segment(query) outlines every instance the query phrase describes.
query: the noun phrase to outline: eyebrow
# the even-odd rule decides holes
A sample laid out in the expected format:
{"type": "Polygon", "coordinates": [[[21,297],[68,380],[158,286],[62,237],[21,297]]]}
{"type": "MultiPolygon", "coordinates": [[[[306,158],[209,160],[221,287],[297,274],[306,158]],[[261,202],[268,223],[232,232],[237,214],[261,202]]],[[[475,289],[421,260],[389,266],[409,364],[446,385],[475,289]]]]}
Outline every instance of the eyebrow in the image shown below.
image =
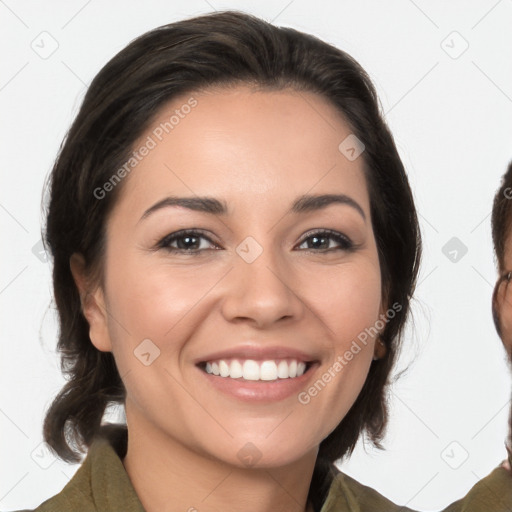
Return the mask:
{"type": "MultiPolygon", "coordinates": [[[[168,207],[180,207],[195,211],[216,215],[228,215],[228,207],[225,201],[210,197],[185,197],[169,196],[158,202],[145,211],[139,222],[158,210],[168,207]]],[[[341,204],[350,206],[358,212],[366,222],[366,215],[362,207],[352,198],[344,194],[323,194],[321,195],[305,195],[301,196],[294,201],[289,211],[293,213],[300,214],[323,209],[332,204],[341,204]]]]}

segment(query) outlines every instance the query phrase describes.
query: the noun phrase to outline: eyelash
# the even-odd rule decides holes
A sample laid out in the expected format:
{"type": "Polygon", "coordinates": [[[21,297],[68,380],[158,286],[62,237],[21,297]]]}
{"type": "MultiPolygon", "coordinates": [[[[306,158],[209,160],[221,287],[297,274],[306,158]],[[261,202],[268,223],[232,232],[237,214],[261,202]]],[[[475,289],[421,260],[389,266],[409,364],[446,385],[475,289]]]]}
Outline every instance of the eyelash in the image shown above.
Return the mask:
{"type": "MultiPolygon", "coordinates": [[[[164,249],[171,253],[177,253],[195,255],[200,255],[203,251],[212,249],[197,249],[189,250],[170,247],[170,244],[180,239],[189,237],[206,239],[210,243],[216,245],[213,241],[200,230],[182,230],[169,234],[157,243],[157,249],[164,249]]],[[[299,242],[299,246],[311,238],[315,237],[320,239],[325,238],[335,240],[341,247],[324,249],[301,249],[309,252],[320,253],[329,253],[341,250],[349,252],[356,248],[352,241],[347,236],[332,230],[324,229],[310,232],[299,242]]]]}

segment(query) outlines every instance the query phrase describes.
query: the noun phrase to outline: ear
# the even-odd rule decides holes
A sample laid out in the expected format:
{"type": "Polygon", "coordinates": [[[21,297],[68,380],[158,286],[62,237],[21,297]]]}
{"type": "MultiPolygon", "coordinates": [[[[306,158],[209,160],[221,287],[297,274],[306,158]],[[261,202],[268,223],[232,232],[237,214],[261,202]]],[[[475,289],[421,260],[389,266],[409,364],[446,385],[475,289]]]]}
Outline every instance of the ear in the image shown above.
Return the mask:
{"type": "Polygon", "coordinates": [[[497,288],[493,302],[493,312],[496,325],[499,334],[510,358],[512,361],[512,284],[506,280],[502,280],[497,286],[497,288]]]}
{"type": "Polygon", "coordinates": [[[91,287],[85,270],[86,266],[85,261],[82,255],[78,253],[74,253],[70,259],[70,266],[71,272],[80,296],[82,311],[89,324],[89,336],[93,344],[98,350],[107,352],[112,350],[108,327],[108,313],[102,288],[98,286],[91,287]]]}

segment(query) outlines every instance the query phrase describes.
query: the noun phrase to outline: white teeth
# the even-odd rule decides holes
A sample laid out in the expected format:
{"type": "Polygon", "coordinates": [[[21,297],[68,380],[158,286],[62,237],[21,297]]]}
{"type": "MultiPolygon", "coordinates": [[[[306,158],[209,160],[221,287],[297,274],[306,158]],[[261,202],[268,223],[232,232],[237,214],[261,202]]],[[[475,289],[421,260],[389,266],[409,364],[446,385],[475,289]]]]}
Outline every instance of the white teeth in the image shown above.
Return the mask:
{"type": "Polygon", "coordinates": [[[259,366],[257,362],[252,360],[246,360],[243,364],[243,378],[246,380],[259,380],[260,376],[259,366]]]}
{"type": "Polygon", "coordinates": [[[261,364],[260,371],[260,380],[277,380],[277,364],[273,361],[265,361],[261,364]]]}
{"type": "Polygon", "coordinates": [[[221,378],[222,377],[226,377],[230,375],[230,369],[228,364],[223,360],[222,359],[219,363],[219,369],[221,378]]]}
{"type": "Polygon", "coordinates": [[[282,379],[283,378],[288,378],[289,376],[288,365],[286,361],[280,361],[277,367],[277,376],[282,379]]]}
{"type": "Polygon", "coordinates": [[[243,369],[241,363],[237,360],[235,360],[231,362],[229,376],[234,379],[243,377],[243,369]]]}
{"type": "Polygon", "coordinates": [[[229,360],[210,361],[206,363],[205,370],[207,373],[222,377],[227,377],[235,379],[243,378],[244,380],[255,381],[274,381],[278,379],[283,379],[299,377],[305,373],[306,369],[306,363],[295,360],[267,360],[259,362],[250,359],[241,361],[235,359],[229,360]]]}
{"type": "Polygon", "coordinates": [[[289,369],[289,377],[292,378],[293,378],[297,376],[297,361],[294,360],[290,362],[289,369]]]}

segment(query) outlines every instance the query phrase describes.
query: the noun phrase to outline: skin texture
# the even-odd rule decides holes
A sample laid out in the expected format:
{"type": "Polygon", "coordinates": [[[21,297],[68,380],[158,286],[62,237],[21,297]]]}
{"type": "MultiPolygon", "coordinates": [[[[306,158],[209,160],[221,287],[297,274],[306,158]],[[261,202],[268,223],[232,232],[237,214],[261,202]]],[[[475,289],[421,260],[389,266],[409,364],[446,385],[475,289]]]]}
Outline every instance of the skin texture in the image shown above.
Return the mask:
{"type": "MultiPolygon", "coordinates": [[[[499,286],[497,297],[497,309],[500,322],[501,334],[502,340],[507,351],[510,357],[512,354],[512,293],[511,295],[512,288],[506,280],[503,280],[499,286]]],[[[505,272],[512,269],[512,242],[510,238],[505,243],[504,265],[503,272],[505,272]]]]}
{"type": "MultiPolygon", "coordinates": [[[[351,132],[345,121],[320,95],[289,90],[268,92],[241,86],[230,89],[214,89],[193,94],[198,104],[132,171],[108,220],[103,286],[87,287],[79,254],[71,259],[72,271],[84,297],[84,313],[89,321],[91,342],[101,351],[112,351],[127,390],[126,409],[129,436],[125,467],[146,511],[221,510],[236,509],[254,512],[275,510],[308,511],[306,499],[319,444],[345,416],[364,384],[374,353],[374,338],[366,345],[307,406],[298,402],[296,394],[280,401],[262,403],[243,402],[213,389],[194,362],[209,353],[249,343],[255,346],[282,346],[305,351],[319,361],[306,387],[318,380],[365,328],[372,327],[386,308],[381,299],[381,276],[362,158],[350,162],[337,148],[351,132]],[[227,202],[227,215],[213,215],[174,206],[160,209],[140,220],[147,208],[169,196],[210,196],[227,202]],[[303,194],[346,194],[360,205],[366,219],[350,204],[332,204],[320,210],[303,213],[287,213],[293,201],[303,194]],[[203,229],[209,240],[201,238],[195,255],[174,253],[157,245],[168,234],[186,228],[203,229]],[[350,251],[330,237],[320,249],[311,246],[310,230],[330,228],[350,238],[356,247],[350,251]],[[147,338],[159,348],[160,356],[146,367],[133,352],[147,338]],[[235,250],[250,235],[264,251],[249,264],[235,250]],[[260,459],[248,468],[237,454],[249,442],[257,448],[260,459]]],[[[174,99],[161,111],[141,140],[189,99],[190,95],[174,99]]]]}
{"type": "MultiPolygon", "coordinates": [[[[502,280],[499,286],[496,298],[496,305],[501,332],[501,338],[509,357],[509,361],[512,361],[512,284],[506,280],[502,280]]],[[[505,244],[505,249],[502,273],[512,269],[512,241],[509,236],[505,244]]],[[[509,461],[507,460],[501,465],[507,470],[512,471],[509,461]]],[[[512,434],[509,437],[509,443],[512,443],[512,434]]],[[[510,427],[512,428],[512,418],[510,427]]],[[[509,447],[512,451],[512,446],[509,447]]]]}

